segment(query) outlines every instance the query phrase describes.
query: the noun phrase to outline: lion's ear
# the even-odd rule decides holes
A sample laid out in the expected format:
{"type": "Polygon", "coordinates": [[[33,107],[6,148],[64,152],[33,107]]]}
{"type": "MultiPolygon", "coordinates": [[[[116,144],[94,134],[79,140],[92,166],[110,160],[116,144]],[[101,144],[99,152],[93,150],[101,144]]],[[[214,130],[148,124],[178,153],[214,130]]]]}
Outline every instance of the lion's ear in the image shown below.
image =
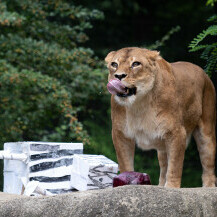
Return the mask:
{"type": "Polygon", "coordinates": [[[155,51],[151,51],[150,50],[149,55],[150,60],[154,61],[162,59],[161,55],[160,57],[160,53],[161,52],[157,51],[153,50],[155,51]]]}
{"type": "Polygon", "coordinates": [[[114,51],[111,52],[107,55],[105,59],[106,63],[109,63],[112,59],[114,56],[116,52],[114,51]]]}

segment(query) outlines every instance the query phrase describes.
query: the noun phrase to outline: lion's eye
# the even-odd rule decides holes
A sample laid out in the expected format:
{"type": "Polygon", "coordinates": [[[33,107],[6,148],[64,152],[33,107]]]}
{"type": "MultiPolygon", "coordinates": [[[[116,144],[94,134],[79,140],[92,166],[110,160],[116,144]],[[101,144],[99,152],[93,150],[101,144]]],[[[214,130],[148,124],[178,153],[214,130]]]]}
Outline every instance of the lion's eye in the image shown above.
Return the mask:
{"type": "Polygon", "coordinates": [[[112,67],[117,68],[118,66],[118,64],[116,62],[112,62],[111,65],[112,67]]]}
{"type": "Polygon", "coordinates": [[[137,61],[132,63],[132,67],[136,67],[140,65],[141,65],[141,63],[137,61]]]}

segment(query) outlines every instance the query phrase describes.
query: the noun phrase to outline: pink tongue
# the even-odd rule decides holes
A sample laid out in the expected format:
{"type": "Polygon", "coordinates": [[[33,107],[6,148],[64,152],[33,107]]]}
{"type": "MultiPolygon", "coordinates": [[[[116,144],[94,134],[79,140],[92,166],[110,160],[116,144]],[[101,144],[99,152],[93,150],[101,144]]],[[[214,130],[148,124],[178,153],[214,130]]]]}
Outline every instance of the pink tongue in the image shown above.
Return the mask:
{"type": "Polygon", "coordinates": [[[121,82],[120,80],[116,79],[112,79],[112,81],[111,79],[107,85],[107,88],[110,93],[112,94],[125,93],[126,91],[125,87],[121,82]]]}

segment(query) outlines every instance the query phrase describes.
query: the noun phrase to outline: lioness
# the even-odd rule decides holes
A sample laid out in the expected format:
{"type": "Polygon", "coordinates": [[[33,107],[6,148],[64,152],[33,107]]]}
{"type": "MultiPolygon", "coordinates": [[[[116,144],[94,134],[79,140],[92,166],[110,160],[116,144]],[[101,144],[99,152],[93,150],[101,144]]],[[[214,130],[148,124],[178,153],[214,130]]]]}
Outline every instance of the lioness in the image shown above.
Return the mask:
{"type": "Polygon", "coordinates": [[[108,78],[109,81],[114,78],[119,79],[126,89],[126,93],[121,93],[113,94],[111,98],[112,137],[116,152],[120,170],[121,172],[134,170],[134,154],[135,144],[144,149],[156,149],[157,151],[160,168],[159,186],[180,188],[183,167],[184,153],[191,136],[193,135],[197,143],[203,170],[202,179],[204,187],[215,187],[215,155],[216,151],[215,128],[216,113],[215,108],[215,89],[210,79],[200,67],[188,62],[181,62],[169,63],[162,58],[157,51],[152,51],[141,48],[131,47],[121,49],[117,51],[110,52],[105,59],[110,72],[108,78]]]}

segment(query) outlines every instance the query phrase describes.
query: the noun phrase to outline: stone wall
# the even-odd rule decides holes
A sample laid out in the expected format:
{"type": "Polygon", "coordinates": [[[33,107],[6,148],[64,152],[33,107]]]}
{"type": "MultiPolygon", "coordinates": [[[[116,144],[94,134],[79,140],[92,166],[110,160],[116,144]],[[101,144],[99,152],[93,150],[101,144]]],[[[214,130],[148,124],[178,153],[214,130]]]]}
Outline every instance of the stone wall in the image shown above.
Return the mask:
{"type": "Polygon", "coordinates": [[[147,217],[152,216],[167,217],[172,216],[176,217],[180,216],[184,217],[187,216],[191,217],[198,216],[217,217],[217,188],[211,188],[167,189],[162,187],[152,186],[125,186],[112,189],[99,190],[80,192],[55,196],[41,197],[31,197],[11,195],[0,193],[0,216],[15,217],[21,216],[28,217],[42,216],[57,217],[72,216],[97,217],[101,216],[116,217],[120,216],[124,217],[133,216],[131,217],[143,216],[147,217]]]}

